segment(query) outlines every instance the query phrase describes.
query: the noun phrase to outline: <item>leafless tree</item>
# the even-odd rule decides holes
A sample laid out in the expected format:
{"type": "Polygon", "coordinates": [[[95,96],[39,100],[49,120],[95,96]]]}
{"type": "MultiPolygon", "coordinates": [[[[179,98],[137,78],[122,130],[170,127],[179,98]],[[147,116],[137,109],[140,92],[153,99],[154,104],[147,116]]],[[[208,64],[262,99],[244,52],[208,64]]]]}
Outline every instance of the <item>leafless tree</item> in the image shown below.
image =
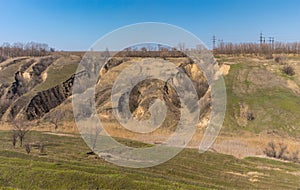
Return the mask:
{"type": "Polygon", "coordinates": [[[13,121],[13,134],[15,134],[19,139],[21,148],[23,146],[24,138],[25,140],[25,135],[29,132],[30,128],[30,126],[29,122],[26,122],[26,121],[22,119],[18,119],[13,121]]]}
{"type": "Polygon", "coordinates": [[[14,148],[15,148],[17,141],[18,136],[17,133],[13,132],[12,137],[12,143],[14,148]]]}
{"type": "Polygon", "coordinates": [[[44,152],[44,144],[41,143],[39,146],[39,150],[40,154],[43,154],[44,152]]]}
{"type": "Polygon", "coordinates": [[[265,55],[271,58],[272,56],[270,55],[275,54],[296,54],[294,55],[300,54],[300,44],[299,42],[289,43],[275,42],[277,43],[266,43],[262,44],[254,43],[238,43],[236,44],[228,42],[229,43],[220,42],[214,50],[215,55],[216,54],[221,54],[238,55],[242,54],[265,55]]]}
{"type": "Polygon", "coordinates": [[[25,145],[25,149],[28,155],[31,151],[31,148],[29,143],[26,143],[25,145]]]}
{"type": "Polygon", "coordinates": [[[179,43],[178,45],[178,49],[181,51],[185,51],[185,44],[183,43],[179,43]]]}
{"type": "Polygon", "coordinates": [[[48,44],[42,43],[30,42],[25,44],[23,43],[18,42],[11,44],[7,42],[6,42],[1,46],[0,47],[0,56],[3,57],[9,57],[28,56],[44,56],[49,54],[49,52],[53,52],[54,50],[53,48],[49,48],[48,44]]]}
{"type": "Polygon", "coordinates": [[[282,144],[284,143],[279,143],[279,149],[278,153],[277,158],[281,159],[285,159],[284,155],[287,149],[287,145],[282,144]]]}
{"type": "Polygon", "coordinates": [[[97,126],[94,128],[93,134],[91,135],[93,135],[92,140],[92,151],[95,151],[97,143],[97,140],[100,134],[99,133],[101,132],[101,128],[97,126]]]}
{"type": "Polygon", "coordinates": [[[107,60],[111,57],[110,53],[111,54],[108,48],[106,48],[105,51],[104,51],[102,56],[106,58],[107,60]]]}
{"type": "Polygon", "coordinates": [[[56,131],[58,129],[59,125],[59,124],[61,121],[63,117],[64,113],[62,110],[55,110],[51,115],[49,121],[50,123],[54,125],[56,131]]]}

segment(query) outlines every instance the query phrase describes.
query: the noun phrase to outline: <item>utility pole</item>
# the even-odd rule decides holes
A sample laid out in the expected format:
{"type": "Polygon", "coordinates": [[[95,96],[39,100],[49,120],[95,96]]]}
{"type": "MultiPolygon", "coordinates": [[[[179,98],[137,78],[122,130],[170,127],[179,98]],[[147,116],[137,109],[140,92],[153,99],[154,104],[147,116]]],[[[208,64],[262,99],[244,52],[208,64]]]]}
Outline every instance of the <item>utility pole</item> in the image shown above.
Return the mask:
{"type": "Polygon", "coordinates": [[[260,46],[262,46],[263,40],[263,35],[261,31],[260,36],[260,46]]]}
{"type": "Polygon", "coordinates": [[[213,42],[213,51],[216,47],[216,37],[217,36],[213,35],[213,40],[212,38],[213,42]]]}
{"type": "Polygon", "coordinates": [[[274,49],[274,39],[276,38],[272,37],[269,37],[269,40],[268,41],[271,48],[274,49]]]}

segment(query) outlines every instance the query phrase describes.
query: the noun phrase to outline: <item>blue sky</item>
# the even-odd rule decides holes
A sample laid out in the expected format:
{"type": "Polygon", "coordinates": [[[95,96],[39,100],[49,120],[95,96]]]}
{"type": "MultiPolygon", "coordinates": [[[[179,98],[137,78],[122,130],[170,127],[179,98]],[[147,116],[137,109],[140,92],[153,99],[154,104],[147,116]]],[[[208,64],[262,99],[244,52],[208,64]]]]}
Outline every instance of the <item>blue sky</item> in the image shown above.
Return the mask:
{"type": "Polygon", "coordinates": [[[295,41],[300,41],[300,0],[294,0],[187,0],[185,1],[169,0],[105,0],[0,0],[0,45],[4,42],[27,42],[32,41],[48,43],[50,46],[60,50],[87,50],[98,39],[107,33],[120,27],[130,24],[142,22],[163,22],[179,26],[191,32],[201,39],[208,47],[212,46],[211,40],[213,35],[216,35],[218,39],[222,39],[226,42],[258,42],[259,34],[261,31],[267,36],[274,36],[275,40],[288,42],[295,41]]]}

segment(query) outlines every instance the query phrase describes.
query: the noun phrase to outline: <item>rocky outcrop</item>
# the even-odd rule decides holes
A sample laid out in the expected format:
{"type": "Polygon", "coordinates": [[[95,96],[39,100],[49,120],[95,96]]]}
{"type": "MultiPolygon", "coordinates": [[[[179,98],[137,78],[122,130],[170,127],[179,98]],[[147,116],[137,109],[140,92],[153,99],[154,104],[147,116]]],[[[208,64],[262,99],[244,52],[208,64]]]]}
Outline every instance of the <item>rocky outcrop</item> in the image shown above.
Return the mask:
{"type": "MultiPolygon", "coordinates": [[[[172,85],[174,85],[180,77],[176,76],[172,76],[167,82],[155,79],[145,80],[137,84],[132,90],[129,95],[129,108],[134,117],[139,120],[147,120],[150,118],[151,114],[149,109],[152,104],[158,99],[165,103],[167,110],[167,116],[162,126],[169,127],[176,126],[176,124],[180,118],[180,113],[181,103],[177,93],[172,85]]],[[[115,81],[117,75],[127,66],[122,66],[122,64],[134,64],[135,61],[140,61],[143,59],[134,57],[126,60],[125,61],[120,58],[116,58],[107,65],[106,68],[102,69],[101,76],[101,83],[98,88],[96,94],[96,101],[98,113],[100,114],[101,119],[111,121],[115,119],[112,112],[113,108],[110,105],[112,88],[113,84],[110,84],[111,81],[115,81]]],[[[167,60],[163,58],[154,58],[159,61],[164,61],[162,60],[173,62],[177,67],[179,72],[186,74],[190,79],[194,86],[200,100],[207,93],[209,86],[203,73],[193,61],[187,57],[182,57],[180,58],[172,58],[172,60],[167,60]]],[[[201,104],[201,108],[205,109],[209,109],[210,103],[202,101],[201,104]]],[[[122,109],[123,104],[119,104],[118,109],[122,109]]]]}
{"type": "Polygon", "coordinates": [[[40,92],[39,91],[37,95],[33,97],[28,106],[26,110],[26,115],[29,120],[33,120],[34,119],[39,118],[52,109],[56,107],[66,100],[72,93],[72,87],[74,79],[74,75],[73,77],[66,81],[62,84],[49,89],[45,91],[40,92]]]}

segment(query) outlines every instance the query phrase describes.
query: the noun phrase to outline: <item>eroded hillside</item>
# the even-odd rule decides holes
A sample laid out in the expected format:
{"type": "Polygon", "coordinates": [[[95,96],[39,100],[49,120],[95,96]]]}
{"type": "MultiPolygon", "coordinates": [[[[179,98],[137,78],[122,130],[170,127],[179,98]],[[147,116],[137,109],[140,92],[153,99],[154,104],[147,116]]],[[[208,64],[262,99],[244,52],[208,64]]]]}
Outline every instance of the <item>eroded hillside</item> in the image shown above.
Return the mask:
{"type": "MultiPolygon", "coordinates": [[[[71,101],[74,78],[81,75],[85,75],[84,71],[74,74],[82,57],[80,55],[62,54],[56,54],[48,56],[36,58],[26,57],[11,59],[1,63],[0,71],[1,81],[1,109],[0,116],[2,122],[9,122],[20,118],[32,121],[49,121],[58,110],[62,113],[69,113],[68,117],[63,117],[62,120],[72,121],[72,110],[71,101]]],[[[99,115],[105,117],[106,121],[114,123],[110,103],[110,95],[112,86],[116,76],[123,69],[134,62],[146,59],[164,60],[172,62],[190,77],[196,88],[199,99],[207,93],[209,87],[203,74],[190,59],[181,54],[171,55],[163,58],[135,57],[117,57],[111,58],[100,72],[101,83],[97,84],[96,102],[99,115]]],[[[150,116],[148,109],[154,99],[160,99],[166,102],[168,109],[168,117],[164,125],[171,128],[175,126],[180,116],[179,110],[180,106],[180,102],[173,88],[167,83],[157,80],[151,80],[149,81],[141,82],[132,92],[130,100],[130,108],[134,115],[139,119],[146,119],[150,116]]],[[[209,107],[209,102],[202,103],[203,111],[209,107]]],[[[174,78],[169,79],[174,81],[174,78]]]]}
{"type": "Polygon", "coordinates": [[[1,110],[0,115],[1,121],[11,121],[19,117],[29,120],[40,119],[43,115],[59,105],[71,95],[71,89],[72,85],[70,85],[73,76],[81,59],[81,56],[67,55],[49,55],[51,56],[39,57],[38,58],[26,57],[7,60],[0,65],[0,72],[1,84],[0,88],[1,110]]]}
{"type": "MultiPolygon", "coordinates": [[[[300,58],[292,55],[275,55],[273,60],[257,57],[239,57],[219,56],[217,60],[225,79],[227,91],[227,109],[224,123],[221,134],[214,146],[213,150],[238,156],[261,155],[267,143],[274,140],[281,142],[285,139],[293,151],[297,149],[300,132],[299,124],[300,120],[300,58]],[[294,68],[295,74],[290,76],[282,72],[282,68],[286,65],[290,65],[294,68]],[[283,57],[281,61],[276,60],[276,57],[283,57]]],[[[0,94],[1,104],[0,111],[1,123],[4,124],[18,118],[25,118],[34,122],[36,127],[52,131],[54,127],[50,120],[59,116],[59,126],[57,130],[76,132],[76,126],[74,122],[72,106],[72,86],[78,64],[82,58],[83,54],[55,54],[44,57],[22,57],[6,60],[0,64],[0,94]]],[[[127,130],[122,128],[114,118],[110,101],[111,88],[117,76],[123,69],[137,61],[152,59],[151,57],[124,57],[115,57],[109,61],[99,74],[101,81],[97,85],[95,99],[99,116],[114,136],[125,137],[147,142],[163,142],[175,128],[178,121],[180,102],[176,94],[170,85],[158,80],[150,80],[138,84],[130,94],[130,110],[137,119],[146,121],[150,116],[149,107],[155,98],[165,101],[169,109],[166,119],[163,124],[168,130],[159,131],[154,140],[142,135],[137,138],[127,130]]],[[[206,80],[202,72],[194,68],[195,64],[189,59],[183,56],[155,58],[172,62],[178,67],[182,68],[192,80],[202,101],[203,112],[196,135],[190,145],[194,147],[198,146],[202,135],[209,120],[210,96],[206,80]]],[[[79,74],[85,76],[84,72],[79,74]]]]}

